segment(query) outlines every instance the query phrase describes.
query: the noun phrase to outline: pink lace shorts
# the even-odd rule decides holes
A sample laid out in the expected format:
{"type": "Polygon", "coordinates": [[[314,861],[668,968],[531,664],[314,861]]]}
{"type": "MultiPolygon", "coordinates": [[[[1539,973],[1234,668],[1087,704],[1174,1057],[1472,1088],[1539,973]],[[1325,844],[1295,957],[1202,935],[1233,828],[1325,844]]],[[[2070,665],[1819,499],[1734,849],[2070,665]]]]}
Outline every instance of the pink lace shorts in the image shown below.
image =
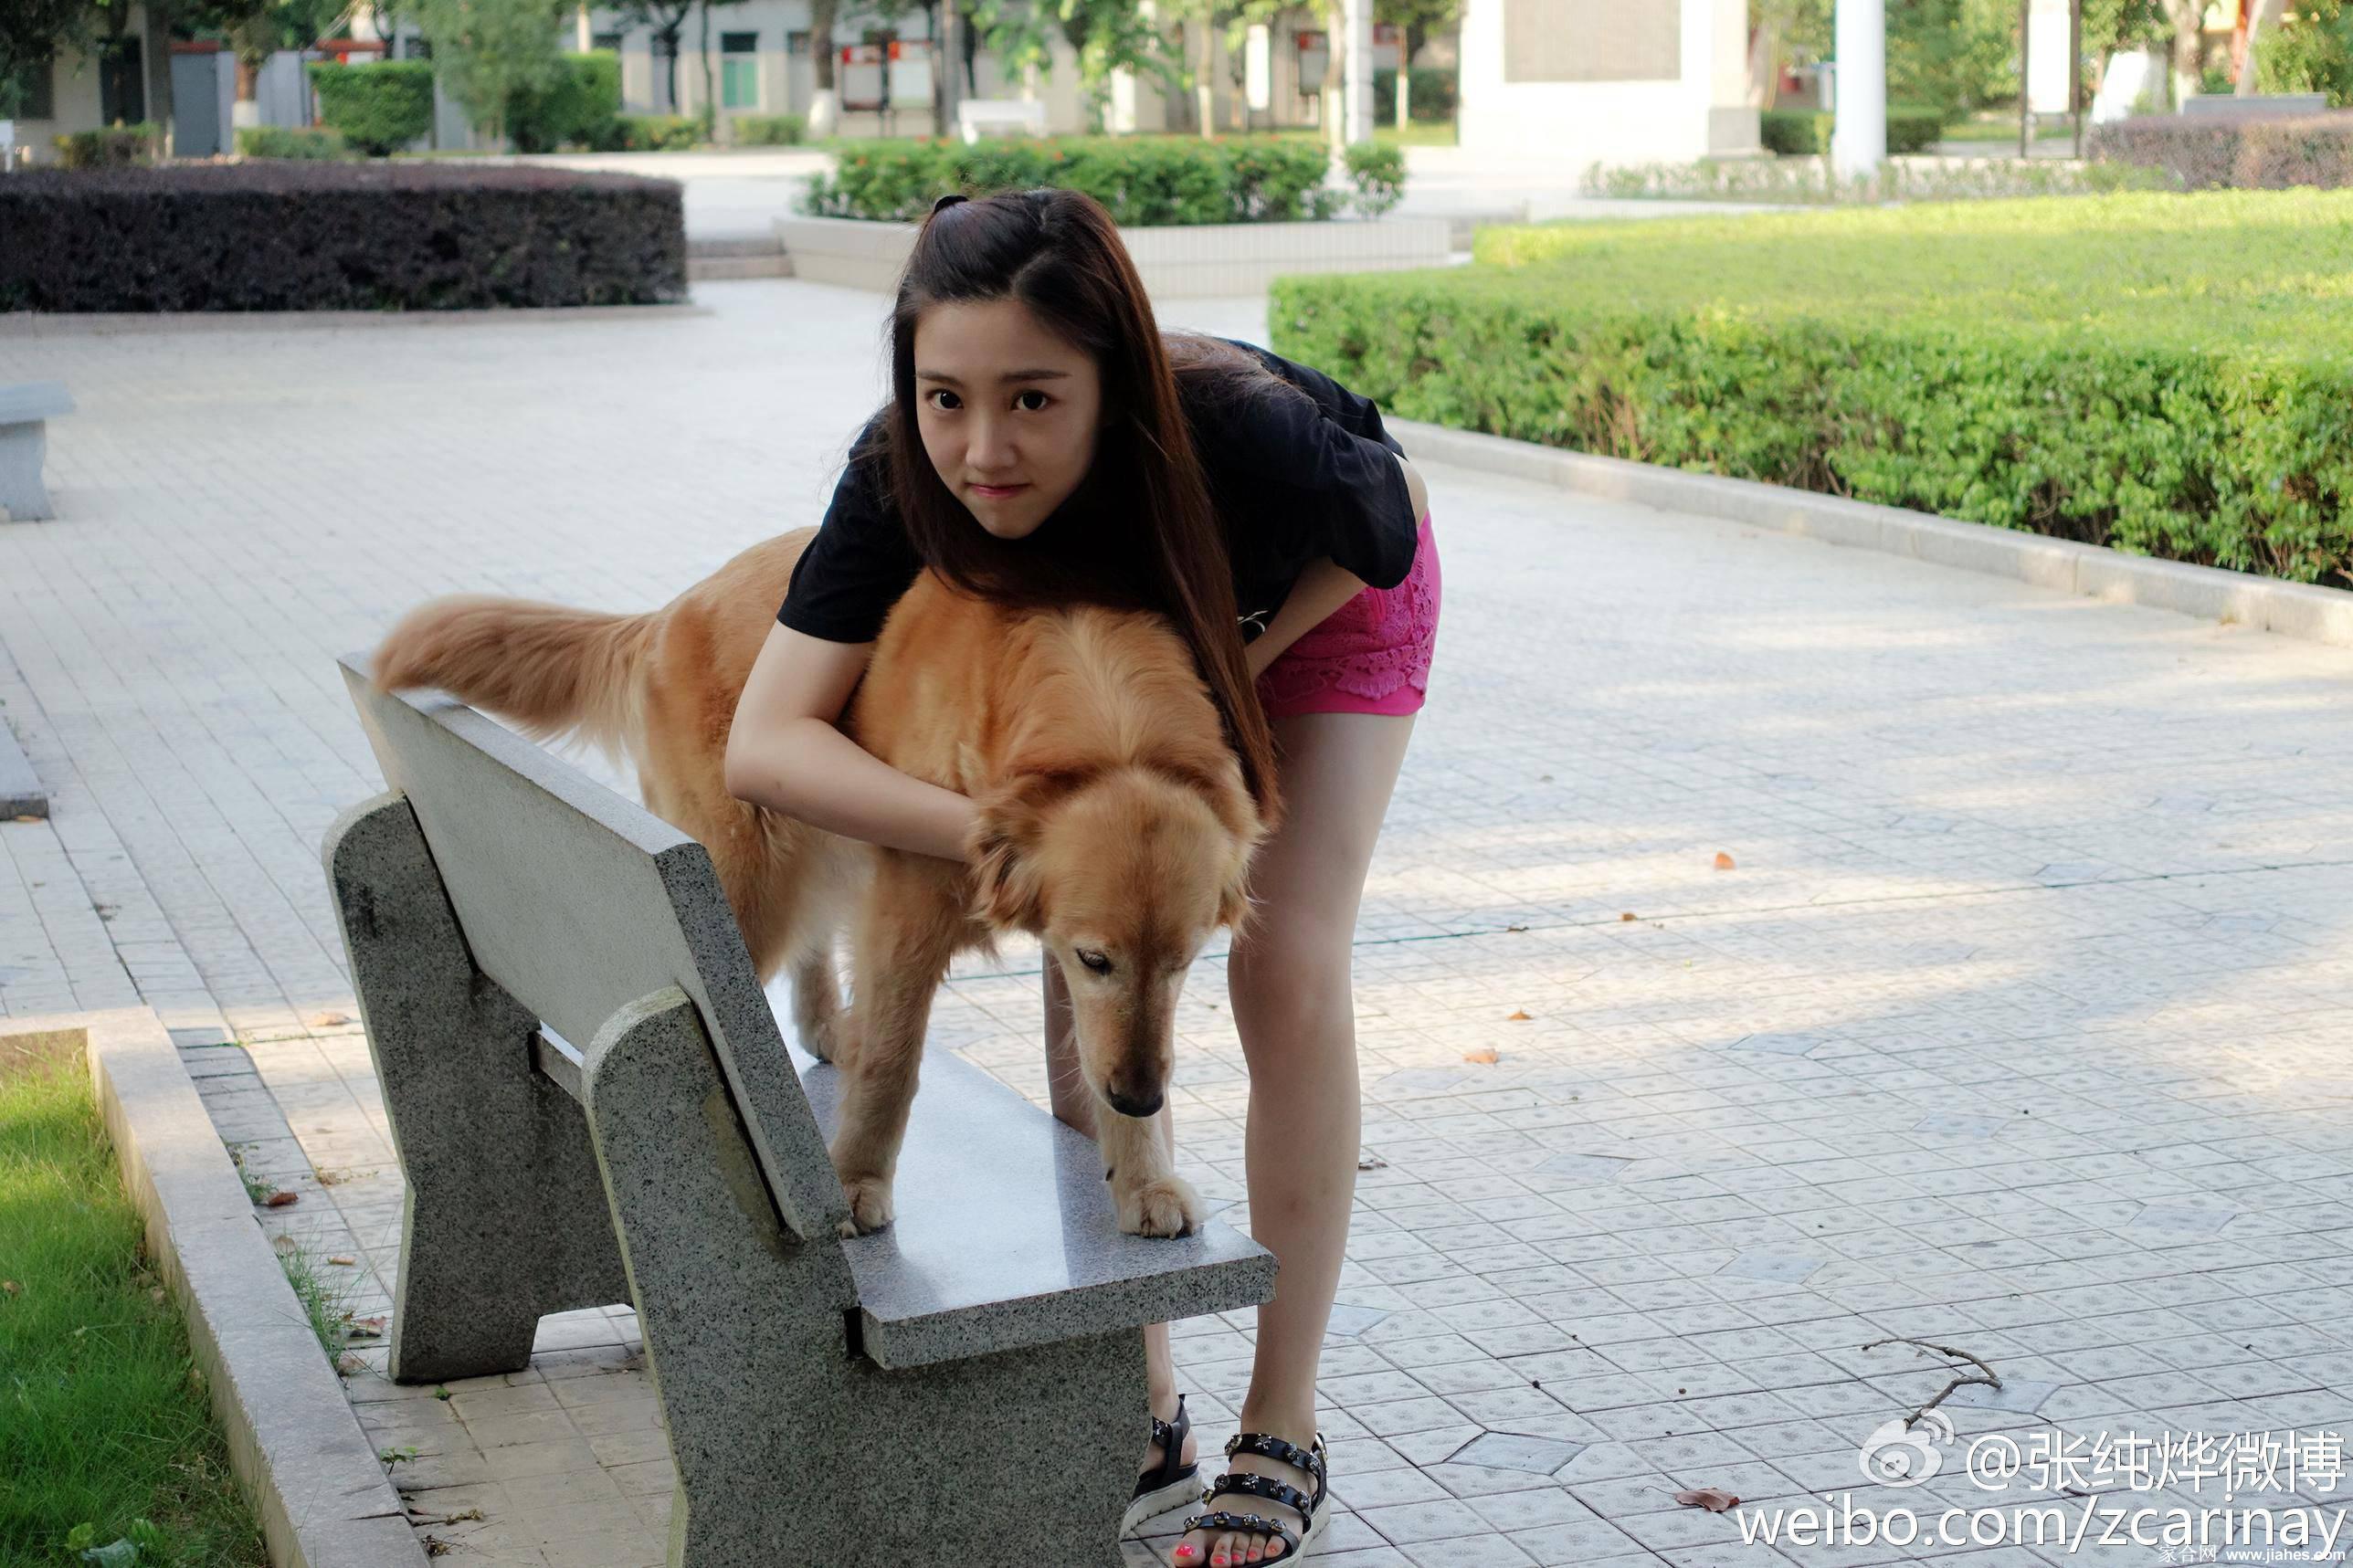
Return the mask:
{"type": "Polygon", "coordinates": [[[1421,519],[1415,559],[1407,577],[1395,589],[1366,589],[1294,642],[1258,678],[1257,689],[1270,721],[1316,712],[1350,712],[1394,716],[1416,713],[1423,705],[1433,656],[1440,601],[1440,574],[1429,516],[1421,519]]]}

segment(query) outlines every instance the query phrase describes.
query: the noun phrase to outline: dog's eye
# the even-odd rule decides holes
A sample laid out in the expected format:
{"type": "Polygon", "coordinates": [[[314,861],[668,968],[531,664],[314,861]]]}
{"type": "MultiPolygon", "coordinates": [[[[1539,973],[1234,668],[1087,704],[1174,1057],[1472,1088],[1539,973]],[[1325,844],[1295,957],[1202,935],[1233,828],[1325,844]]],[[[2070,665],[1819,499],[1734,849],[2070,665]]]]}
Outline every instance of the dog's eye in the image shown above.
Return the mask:
{"type": "Polygon", "coordinates": [[[1074,954],[1082,964],[1091,972],[1100,974],[1111,973],[1113,965],[1108,957],[1101,952],[1074,948],[1074,954]]]}

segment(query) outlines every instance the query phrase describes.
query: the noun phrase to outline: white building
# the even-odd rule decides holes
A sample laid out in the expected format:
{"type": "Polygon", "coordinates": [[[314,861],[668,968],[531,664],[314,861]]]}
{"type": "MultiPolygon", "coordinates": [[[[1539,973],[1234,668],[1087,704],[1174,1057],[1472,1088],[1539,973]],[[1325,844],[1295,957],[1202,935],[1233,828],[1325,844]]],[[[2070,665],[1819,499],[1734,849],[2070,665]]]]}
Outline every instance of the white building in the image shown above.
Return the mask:
{"type": "MultiPolygon", "coordinates": [[[[711,12],[711,85],[722,123],[735,115],[807,114],[817,93],[807,0],[746,0],[711,12]]],[[[837,79],[845,134],[928,134],[937,53],[926,13],[912,9],[892,27],[845,6],[836,19],[837,79]]],[[[1245,105],[1242,60],[1225,49],[1221,29],[1210,29],[1211,121],[1218,130],[1315,126],[1328,52],[1317,13],[1302,8],[1283,13],[1271,27],[1269,108],[1253,115],[1245,105]]],[[[681,32],[674,79],[654,28],[627,25],[617,12],[591,9],[586,32],[589,46],[620,53],[625,111],[696,114],[705,103],[701,11],[692,14],[681,32]]],[[[964,98],[1036,98],[1047,104],[1049,129],[1060,134],[1086,129],[1075,55],[1056,34],[1052,68],[1029,83],[1008,79],[990,50],[975,47],[960,91],[964,98]]],[[[1115,85],[1107,129],[1145,131],[1195,129],[1195,94],[1163,95],[1148,79],[1115,85]]],[[[1391,29],[1383,28],[1374,48],[1375,68],[1393,68],[1400,47],[1391,29]]],[[[1171,32],[1188,65],[1201,59],[1201,38],[1190,24],[1171,32]]],[[[1427,43],[1420,64],[1443,67],[1453,64],[1452,38],[1427,43]]]]}
{"type": "Polygon", "coordinates": [[[1580,171],[1591,165],[1688,162],[1706,155],[1753,153],[1758,148],[1758,114],[1749,96],[1747,0],[1465,0],[1460,46],[1460,140],[1464,147],[1500,156],[1531,158],[1580,171]]]}

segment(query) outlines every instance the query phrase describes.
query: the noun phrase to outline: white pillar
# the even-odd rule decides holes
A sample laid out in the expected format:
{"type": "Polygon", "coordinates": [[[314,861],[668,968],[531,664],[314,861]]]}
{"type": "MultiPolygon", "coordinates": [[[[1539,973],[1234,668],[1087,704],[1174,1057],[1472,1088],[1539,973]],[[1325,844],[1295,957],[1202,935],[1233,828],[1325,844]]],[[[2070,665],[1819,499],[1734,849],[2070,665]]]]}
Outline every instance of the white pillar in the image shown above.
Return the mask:
{"type": "Polygon", "coordinates": [[[575,9],[575,51],[585,54],[592,51],[594,45],[594,37],[589,9],[586,0],[582,0],[575,9]]]}
{"type": "Polygon", "coordinates": [[[1345,141],[1350,143],[1370,141],[1373,134],[1374,109],[1372,99],[1373,0],[1342,0],[1345,26],[1344,81],[1345,141]]]}
{"type": "Polygon", "coordinates": [[[1884,0],[1835,0],[1835,122],[1832,149],[1833,169],[1842,177],[1873,174],[1886,159],[1884,0]]]}

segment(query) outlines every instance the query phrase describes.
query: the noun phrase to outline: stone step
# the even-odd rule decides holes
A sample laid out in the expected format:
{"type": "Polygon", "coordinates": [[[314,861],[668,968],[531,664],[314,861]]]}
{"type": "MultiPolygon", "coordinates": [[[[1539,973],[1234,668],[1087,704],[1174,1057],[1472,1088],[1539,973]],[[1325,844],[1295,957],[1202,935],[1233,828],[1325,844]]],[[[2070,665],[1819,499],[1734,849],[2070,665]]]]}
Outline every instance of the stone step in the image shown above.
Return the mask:
{"type": "Polygon", "coordinates": [[[704,256],[690,249],[687,270],[689,281],[723,280],[793,277],[794,270],[791,259],[781,248],[772,248],[764,254],[704,256]]]}

